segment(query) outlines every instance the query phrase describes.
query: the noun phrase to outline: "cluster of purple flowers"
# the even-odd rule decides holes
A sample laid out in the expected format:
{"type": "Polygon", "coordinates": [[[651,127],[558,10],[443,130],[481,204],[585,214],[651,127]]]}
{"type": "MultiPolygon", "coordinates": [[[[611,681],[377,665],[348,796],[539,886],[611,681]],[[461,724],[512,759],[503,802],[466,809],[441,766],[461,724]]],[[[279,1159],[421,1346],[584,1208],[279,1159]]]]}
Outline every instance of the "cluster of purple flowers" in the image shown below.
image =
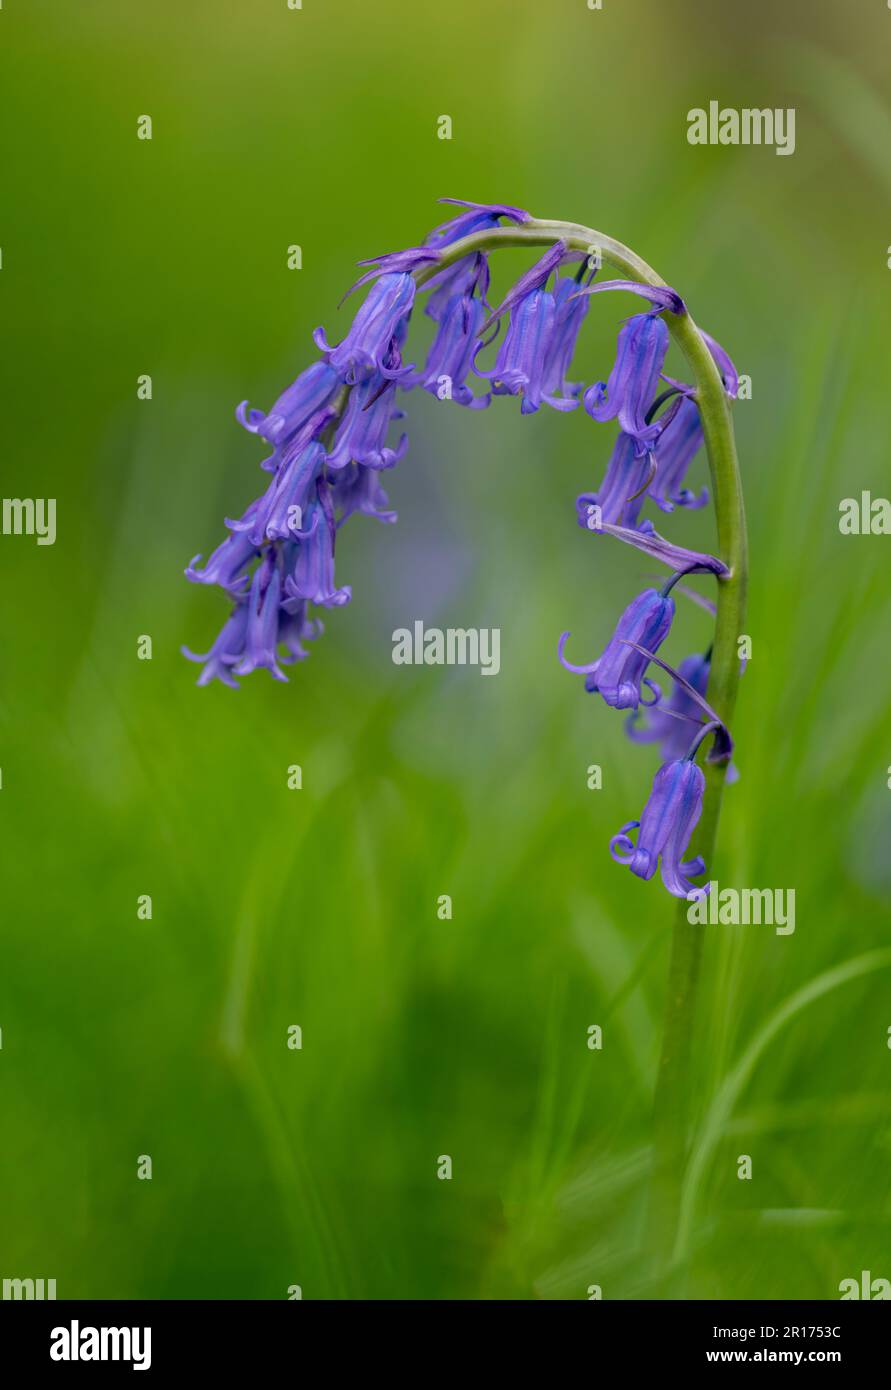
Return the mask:
{"type": "Polygon", "coordinates": [[[185,571],[189,580],[222,588],[233,607],[211,650],[199,656],[184,648],[186,656],[201,663],[200,686],[216,679],[236,687],[236,678],[263,667],[281,681],[288,679],[282,668],[307,656],[305,643],[321,634],[322,623],[309,609],[337,607],[351,601],[351,586],[335,584],[335,540],[342,524],[356,511],[394,523],[380,476],[403,458],[408,444],[404,433],[394,445],[390,437],[392,423],[401,418],[396,396],[417,386],[472,408],[486,407],[490,394],[475,396],[467,384],[487,307],[488,267],[486,256],[471,256],[431,279],[426,311],[436,324],[436,334],[423,371],[403,362],[402,353],[416,296],[415,270],[438,262],[443,247],[473,231],[528,217],[519,209],[461,204],[464,211],[431,233],[423,247],[375,260],[353,288],[373,283],[344,338],[332,346],[320,327],[313,336],[321,355],[284,392],[266,414],[241,403],[235,415],[244,428],[264,439],[273,451],[260,466],[272,476],[265,491],[237,520],[227,520],[228,535],[201,568],[199,554],[185,571]]]}
{"type": "MultiPolygon", "coordinates": [[[[696,495],[685,484],[687,472],[704,439],[694,388],[664,375],[669,338],[664,313],[686,313],[682,300],[670,291],[659,291],[649,311],[631,316],[620,329],[615,363],[606,383],[596,382],[583,394],[584,409],[596,420],[618,419],[619,431],[600,488],[577,498],[577,518],[582,527],[618,535],[671,567],[674,573],[660,589],[647,588],[627,605],[601,655],[585,666],[571,665],[563,655],[569,633],[561,637],[558,656],[566,669],[585,676],[585,688],[614,708],[629,711],[625,730],[633,741],[658,744],[662,761],[640,820],[627,823],[610,843],[612,857],[646,880],[660,867],[664,884],[671,894],[682,897],[699,890],[689,880],[706,872],[702,858],[683,859],[701,812],[706,778],[694,759],[707,734],[715,733],[710,759],[727,763],[733,747],[728,732],[705,700],[711,654],[687,656],[676,672],[655,655],[671,631],[676,606],[670,592],[683,574],[708,571],[719,577],[728,571],[718,559],[666,543],[641,514],[647,499],[665,513],[677,507],[701,508],[709,501],[706,488],[696,495]],[[673,678],[669,696],[646,674],[653,661],[673,678]],[[644,727],[639,722],[641,707],[646,711],[644,727]],[[629,832],[638,831],[636,846],[629,832]]],[[[739,380],[730,358],[713,338],[704,335],[730,398],[735,396],[739,380]]],[[[649,296],[653,293],[630,283],[621,287],[649,296]]],[[[613,286],[602,284],[584,292],[590,294],[613,286]]]]}
{"type": "MultiPolygon", "coordinates": [[[[704,440],[694,388],[664,375],[670,335],[664,315],[686,313],[682,299],[670,290],[654,292],[637,285],[612,283],[590,287],[585,294],[621,287],[651,298],[651,309],[628,318],[619,331],[616,359],[607,381],[594,383],[583,395],[584,410],[597,421],[618,419],[619,430],[600,488],[577,498],[577,520],[585,529],[618,535],[672,568],[673,574],[660,589],[647,588],[629,603],[599,658],[583,666],[572,665],[563,657],[568,633],[561,637],[558,656],[566,669],[585,676],[585,688],[616,709],[627,710],[626,732],[633,741],[658,744],[662,760],[640,820],[627,823],[611,841],[611,855],[641,878],[650,879],[659,867],[667,891],[678,897],[701,891],[690,880],[706,872],[703,858],[683,859],[701,812],[706,778],[694,758],[707,734],[715,734],[710,759],[727,763],[733,748],[729,734],[705,699],[711,653],[688,656],[676,671],[655,655],[670,632],[675,611],[672,589],[683,575],[696,572],[728,573],[716,558],[676,546],[660,537],[642,511],[647,501],[666,514],[676,507],[702,508],[709,500],[706,488],[697,494],[686,486],[686,475],[704,440]],[[673,678],[669,696],[646,674],[653,661],[673,678]],[[640,722],[641,706],[646,712],[643,727],[640,722]]],[[[739,378],[729,357],[713,338],[704,335],[729,397],[735,397],[739,378]]]]}
{"type": "MultiPolygon", "coordinates": [[[[271,475],[266,489],[238,519],[227,520],[228,535],[201,568],[197,555],[186,571],[189,580],[221,587],[231,603],[230,615],[208,653],[190,658],[202,663],[199,685],[217,679],[235,687],[236,677],[264,667],[278,680],[287,680],[282,667],[306,657],[305,643],[323,630],[312,608],[331,608],[350,602],[351,588],[334,582],[335,543],[340,527],[355,511],[394,522],[380,476],[404,457],[408,437],[391,438],[399,394],[419,388],[472,409],[486,408],[494,396],[517,396],[524,415],[547,405],[560,412],[581,408],[596,421],[617,420],[619,430],[602,484],[576,502],[580,525],[624,540],[668,566],[673,573],[661,590],[647,589],[629,604],[599,659],[580,667],[565,662],[562,637],[559,659],[612,707],[629,711],[628,733],[634,740],[660,742],[663,761],[640,822],[628,823],[611,843],[612,854],[643,878],[651,878],[660,862],[668,891],[685,896],[703,864],[682,858],[701,810],[704,777],[693,758],[706,729],[717,732],[711,757],[729,757],[729,738],[704,700],[709,657],[689,657],[675,673],[669,698],[645,674],[670,630],[675,609],[671,589],[683,573],[727,573],[719,559],[672,545],[641,514],[648,500],[661,512],[706,505],[708,492],[691,493],[684,479],[704,439],[694,390],[663,373],[670,335],[665,316],[687,312],[674,290],[623,281],[599,282],[586,254],[558,241],[520,278],[494,312],[488,301],[489,267],[486,253],[475,249],[437,270],[444,248],[473,233],[531,220],[521,208],[450,201],[462,210],[430,234],[423,245],[372,260],[355,286],[371,285],[344,338],[333,346],[321,328],[313,336],[320,355],[265,413],[239,405],[236,418],[273,450],[261,467],[271,475]],[[589,385],[570,380],[576,342],[594,293],[632,291],[648,303],[620,327],[615,360],[606,380],[589,385]],[[404,362],[403,354],[421,275],[435,334],[423,367],[404,362]],[[502,333],[493,366],[485,368],[479,359],[502,333]],[[641,704],[647,708],[647,726],[637,723],[641,704]],[[636,848],[628,832],[639,830],[636,848]]],[[[730,396],[736,393],[737,374],[720,345],[706,338],[730,396]]]]}

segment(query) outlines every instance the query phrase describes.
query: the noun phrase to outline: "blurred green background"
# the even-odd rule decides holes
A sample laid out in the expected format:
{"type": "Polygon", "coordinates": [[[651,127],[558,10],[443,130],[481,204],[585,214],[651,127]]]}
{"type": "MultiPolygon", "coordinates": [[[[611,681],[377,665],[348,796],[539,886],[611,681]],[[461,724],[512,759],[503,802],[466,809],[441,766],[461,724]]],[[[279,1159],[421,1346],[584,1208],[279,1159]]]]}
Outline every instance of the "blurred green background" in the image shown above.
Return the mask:
{"type": "MultiPolygon", "coordinates": [[[[696,1170],[688,1190],[687,1291],[702,1298],[829,1298],[864,1269],[891,1279],[889,982],[890,538],[839,535],[842,497],[891,494],[888,455],[891,108],[886,84],[891,15],[883,0],[746,3],[560,0],[553,4],[321,0],[67,2],[7,0],[0,15],[3,491],[59,499],[56,546],[2,535],[2,913],[0,932],[0,1277],[55,1277],[59,1297],[283,1297],[297,1283],[306,1298],[572,1298],[651,1297],[643,1217],[672,902],[609,861],[608,838],[644,804],[656,760],[555,661],[556,636],[570,628],[575,659],[593,656],[648,571],[643,557],[598,543],[575,526],[574,497],[600,481],[613,430],[547,411],[523,421],[513,400],[477,416],[414,394],[409,403],[412,451],[387,482],[399,526],[353,518],[338,546],[338,578],[355,592],[285,687],[258,673],[234,691],[197,688],[179,644],[205,651],[226,613],[218,593],[187,584],[181,570],[259,490],[261,449],[233,421],[238,400],[266,408],[309,358],[315,324],[339,337],[350,310],[335,310],[358,258],[416,243],[443,215],[437,196],[506,201],[617,235],[656,266],[753,379],[753,396],[734,411],[751,523],[751,659],[735,724],[742,781],[727,794],[714,876],[723,884],[796,889],[796,934],[742,926],[710,930],[696,1048],[696,1170]],[[502,672],[393,666],[390,633],[415,620],[502,629],[502,672]],[[713,98],[728,106],[797,108],[797,152],[688,146],[687,111],[713,98]],[[303,791],[287,790],[288,764],[302,764],[303,791]],[[303,246],[303,271],[286,269],[289,244],[303,246]],[[153,1181],[137,1181],[138,1155],[152,1155],[153,1181]],[[753,1156],[753,1181],[737,1181],[740,1153],[753,1156]],[[136,399],[139,374],[152,374],[153,400],[136,399]],[[586,769],[603,766],[603,790],[587,791],[586,769]],[[137,920],[138,895],[152,895],[153,920],[137,920]],[[153,637],[153,660],[136,660],[139,635],[153,637]],[[140,114],[154,121],[151,143],[135,138],[140,114]],[[587,1049],[589,1025],[604,1028],[603,1051],[587,1049]],[[290,1024],[303,1027],[302,1051],[285,1046],[290,1024]],[[451,922],[435,915],[441,893],[455,902],[451,922]],[[453,117],[453,140],[436,139],[441,114],[453,117]],[[435,1176],[441,1154],[453,1157],[452,1181],[435,1176]]],[[[625,302],[596,300],[580,354],[580,377],[604,376],[625,302]]],[[[665,655],[677,661],[708,642],[708,615],[684,603],[665,655]]],[[[714,522],[704,513],[667,519],[673,539],[708,546],[714,522]]],[[[505,251],[495,273],[502,288],[529,258],[505,251]]]]}

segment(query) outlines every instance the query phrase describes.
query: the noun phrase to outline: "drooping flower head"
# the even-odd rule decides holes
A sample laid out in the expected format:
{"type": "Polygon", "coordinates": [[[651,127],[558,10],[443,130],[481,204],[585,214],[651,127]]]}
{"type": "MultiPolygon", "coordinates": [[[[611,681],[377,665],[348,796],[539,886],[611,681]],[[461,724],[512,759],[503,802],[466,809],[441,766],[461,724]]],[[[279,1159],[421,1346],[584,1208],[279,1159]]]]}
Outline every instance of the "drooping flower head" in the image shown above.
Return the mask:
{"type": "Polygon", "coordinates": [[[438,322],[438,327],[423,370],[412,379],[412,384],[420,384],[427,391],[442,400],[453,400],[464,406],[475,409],[488,407],[490,400],[489,392],[477,398],[466,383],[472,364],[485,311],[482,301],[474,296],[471,289],[451,295],[438,322]]]}
{"type": "Polygon", "coordinates": [[[386,274],[377,279],[357,313],[345,338],[333,348],[328,343],[322,328],[315,329],[314,340],[341,381],[351,386],[363,382],[376,372],[393,377],[409,375],[411,368],[391,367],[393,343],[403,331],[414,301],[415,281],[411,273],[400,272],[386,274]]]}
{"type": "Polygon", "coordinates": [[[196,554],[185,571],[186,577],[192,582],[219,586],[230,593],[237,593],[247,588],[251,582],[244,569],[257,554],[257,548],[245,531],[241,534],[230,535],[214,550],[203,570],[196,568],[201,556],[196,554]]]}
{"type": "Polygon", "coordinates": [[[194,654],[186,645],[181,648],[183,654],[190,660],[204,665],[196,681],[199,686],[204,686],[217,679],[231,688],[238,688],[238,682],[232,677],[231,668],[237,664],[243,657],[249,610],[248,602],[241,602],[234,608],[209,651],[202,655],[194,654]]]}
{"type": "Polygon", "coordinates": [[[380,470],[354,464],[333,475],[330,485],[330,495],[332,504],[337,517],[336,525],[339,529],[352,514],[359,513],[373,517],[384,523],[396,523],[398,514],[388,506],[388,497],[381,481],[380,470]]]}
{"type": "MultiPolygon", "coordinates": [[[[473,365],[476,374],[491,381],[494,395],[521,395],[521,414],[531,414],[540,409],[549,367],[549,357],[557,315],[556,298],[543,287],[565,255],[565,243],[557,242],[516,283],[485,325],[484,330],[493,327],[496,333],[502,319],[509,314],[507,332],[498,352],[494,368],[487,371],[473,365]]],[[[548,401],[561,409],[574,409],[575,401],[558,401],[548,401]]],[[[474,358],[493,339],[489,338],[478,345],[474,358]]]]}
{"type": "Polygon", "coordinates": [[[316,486],[316,497],[307,510],[304,528],[284,551],[283,562],[286,575],[283,588],[285,599],[290,603],[290,612],[295,610],[294,601],[309,600],[322,607],[339,607],[351,601],[351,586],[336,587],[334,576],[334,561],[336,530],[334,510],[330,487],[324,479],[319,479],[316,486]]]}
{"type": "Polygon", "coordinates": [[[302,530],[304,513],[315,494],[316,483],[321,473],[326,457],[322,446],[317,440],[304,445],[298,439],[284,450],[277,470],[265,494],[250,505],[242,517],[236,520],[226,520],[233,533],[245,533],[251,545],[258,549],[267,539],[290,539],[302,530]]]}
{"type": "Polygon", "coordinates": [[[664,885],[672,895],[683,898],[697,889],[688,879],[705,873],[705,864],[700,855],[686,862],[683,858],[701,813],[705,784],[704,774],[692,759],[684,758],[666,763],[656,773],[651,794],[638,821],[628,822],[610,842],[610,851],[616,862],[626,865],[639,877],[649,880],[660,866],[664,885]],[[636,847],[628,832],[639,829],[636,847]]]}
{"type": "Polygon", "coordinates": [[[628,291],[648,300],[652,307],[648,312],[631,316],[619,332],[615,363],[606,382],[596,382],[584,394],[585,409],[594,419],[600,421],[618,418],[622,430],[636,439],[642,451],[659,434],[659,426],[648,421],[647,414],[653,401],[662,371],[669,341],[667,325],[661,315],[666,312],[679,316],[686,313],[686,306],[677,292],[667,286],[653,286],[631,281],[604,281],[583,286],[576,295],[586,297],[617,290],[628,291]]]}
{"type": "Polygon", "coordinates": [[[396,408],[396,382],[374,374],[352,390],[327,459],[327,469],[339,470],[354,462],[369,468],[384,469],[392,467],[404,457],[408,446],[408,437],[403,432],[395,449],[386,443],[391,422],[404,418],[404,412],[396,408]]]}
{"type": "MultiPolygon", "coordinates": [[[[236,418],[273,447],[262,467],[272,476],[264,493],[251,502],[202,569],[197,555],[186,571],[193,582],[220,586],[234,607],[206,655],[185,654],[203,665],[197,682],[236,685],[235,677],[262,668],[283,682],[282,667],[302,660],[323,626],[310,613],[311,606],[334,608],[350,601],[351,589],[334,582],[335,545],[341,527],[356,513],[394,522],[380,476],[404,457],[407,437],[391,438],[391,424],[402,417],[397,394],[419,386],[439,398],[479,409],[497,395],[519,395],[524,416],[547,404],[560,412],[576,409],[580,398],[595,421],[618,419],[620,429],[601,486],[576,500],[579,525],[623,541],[673,572],[661,589],[646,589],[627,606],[599,659],[575,667],[563,658],[568,633],[560,638],[559,659],[612,707],[631,711],[627,732],[639,743],[659,742],[664,760],[639,823],[631,822],[612,840],[612,854],[644,879],[652,877],[659,863],[668,890],[683,897],[702,861],[682,859],[702,804],[703,778],[694,758],[701,741],[714,732],[709,760],[729,765],[733,740],[705,699],[709,657],[689,657],[677,672],[658,655],[675,615],[671,589],[686,572],[726,579],[731,571],[717,556],[683,547],[658,534],[641,511],[648,497],[663,510],[704,505],[708,493],[695,496],[686,486],[686,473],[704,439],[696,391],[664,374],[670,321],[687,313],[683,300],[671,287],[619,280],[595,282],[591,262],[571,224],[516,281],[493,314],[489,307],[489,255],[494,245],[540,240],[545,224],[519,234],[497,228],[530,224],[530,214],[512,205],[466,203],[448,198],[459,210],[418,245],[360,262],[366,268],[347,294],[371,286],[341,341],[332,347],[321,328],[313,335],[322,357],[296,378],[266,414],[241,402],[236,418]],[[619,330],[615,361],[606,379],[589,386],[571,378],[577,340],[593,296],[618,289],[647,299],[647,311],[632,315],[619,330]],[[423,369],[404,364],[402,354],[418,289],[426,296],[425,312],[437,326],[423,369]],[[667,701],[647,672],[653,662],[674,681],[667,701]],[[504,325],[492,370],[480,370],[477,360],[504,325]],[[475,399],[468,382],[472,372],[492,383],[490,391],[475,399]],[[570,262],[579,262],[576,276],[564,273],[570,262]]],[[[739,378],[731,358],[712,337],[703,335],[729,397],[737,395],[739,378]]]]}
{"type": "Polygon", "coordinates": [[[564,668],[574,673],[586,675],[585,690],[599,693],[607,704],[615,708],[636,710],[641,703],[650,704],[660,698],[659,687],[645,676],[650,658],[643,656],[632,644],[656,652],[669,633],[675,610],[674,602],[669,593],[647,588],[632,601],[621,616],[611,637],[600,657],[585,666],[572,665],[562,655],[570,633],[562,633],[557,654],[564,668]],[[643,699],[642,688],[645,684],[654,697],[650,702],[643,699]]]}
{"type": "Polygon", "coordinates": [[[649,488],[649,494],[663,511],[670,511],[676,506],[699,508],[708,502],[708,490],[704,487],[698,496],[683,485],[688,468],[703,443],[703,436],[699,410],[691,396],[681,395],[672,402],[659,422],[661,428],[653,446],[656,468],[655,474],[649,488]]]}
{"type": "Polygon", "coordinates": [[[544,388],[547,349],[555,320],[556,310],[553,295],[538,288],[523,298],[511,309],[509,326],[493,369],[489,371],[477,370],[478,374],[491,380],[493,395],[521,395],[521,413],[525,415],[540,410],[544,388]]]}
{"type": "Polygon", "coordinates": [[[245,606],[247,615],[244,648],[240,660],[234,668],[235,675],[246,675],[258,669],[267,669],[275,679],[286,682],[287,678],[278,665],[277,652],[280,615],[281,581],[275,550],[269,549],[254,573],[249,596],[245,606]]]}
{"type": "Polygon", "coordinates": [[[602,484],[596,492],[581,494],[576,503],[579,523],[591,530],[602,529],[603,522],[636,529],[649,486],[654,475],[655,465],[651,455],[639,451],[637,442],[632,436],[619,432],[602,484]]]}
{"type": "Polygon", "coordinates": [[[616,360],[607,382],[597,382],[584,393],[584,408],[594,420],[603,421],[617,418],[624,433],[634,438],[641,451],[660,434],[658,424],[646,422],[646,415],[656,393],[669,342],[668,328],[662,318],[651,312],[631,316],[619,332],[616,360]]]}
{"type": "Polygon", "coordinates": [[[339,385],[339,378],[334,368],[327,362],[317,361],[304,371],[280,396],[267,414],[255,409],[248,409],[246,400],[237,407],[236,415],[240,423],[249,431],[260,435],[273,445],[281,444],[303,429],[330,401],[339,385]]]}
{"type": "Polygon", "coordinates": [[[548,345],[544,379],[543,395],[551,404],[559,398],[576,405],[583,383],[568,381],[578,336],[589,308],[589,298],[577,295],[578,281],[575,277],[557,274],[554,287],[555,319],[551,339],[548,345]]]}

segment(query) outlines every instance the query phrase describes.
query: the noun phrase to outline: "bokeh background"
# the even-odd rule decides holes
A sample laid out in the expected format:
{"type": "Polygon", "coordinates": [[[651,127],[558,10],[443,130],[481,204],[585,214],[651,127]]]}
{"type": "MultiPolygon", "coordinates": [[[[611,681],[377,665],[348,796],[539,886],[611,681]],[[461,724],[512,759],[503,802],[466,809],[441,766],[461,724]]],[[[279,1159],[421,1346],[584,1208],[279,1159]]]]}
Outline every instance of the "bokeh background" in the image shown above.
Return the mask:
{"type": "MultiPolygon", "coordinates": [[[[673,907],[664,892],[610,863],[607,839],[643,805],[654,767],[653,751],[625,743],[619,720],[556,664],[556,636],[568,627],[577,659],[594,654],[648,571],[642,557],[597,542],[574,525],[574,496],[599,482],[613,433],[580,415],[521,418],[515,401],[478,415],[413,396],[410,454],[388,481],[397,527],[355,517],[338,545],[338,578],[355,592],[285,687],[257,673],[238,690],[200,689],[179,645],[205,650],[225,616],[219,595],[185,582],[182,569],[259,490],[261,449],[233,421],[238,400],[266,407],[309,358],[315,324],[338,336],[349,311],[335,308],[359,258],[414,243],[443,216],[437,196],[504,201],[595,226],[628,242],[676,286],[754,384],[735,412],[751,529],[751,659],[735,725],[742,779],[728,793],[714,875],[722,884],[796,889],[796,934],[739,926],[709,932],[695,1073],[696,1165],[687,1191],[686,1291],[703,1298],[836,1298],[841,1278],[891,1274],[889,902],[891,537],[841,537],[837,505],[847,495],[891,495],[888,460],[891,108],[886,82],[891,16],[884,2],[624,0],[422,5],[403,0],[190,0],[10,3],[1,12],[3,493],[58,498],[56,546],[2,535],[2,925],[0,929],[0,1277],[55,1277],[59,1297],[284,1298],[295,1283],[307,1298],[563,1298],[656,1296],[643,1232],[652,1098],[673,907]],[[413,622],[502,629],[502,674],[392,665],[391,630],[413,622]],[[734,107],[796,107],[797,152],[688,146],[687,111],[713,98],[734,107]],[[603,790],[586,789],[588,764],[603,766],[603,790]],[[289,244],[303,246],[303,271],[286,269],[289,244]],[[740,1153],[753,1156],[753,1181],[736,1179],[740,1153]],[[152,374],[153,400],[136,399],[139,374],[152,374]],[[138,1155],[153,1157],[153,1180],[137,1181],[138,1155]],[[137,920],[138,895],[152,895],[153,920],[137,920]],[[139,635],[153,637],[153,660],[136,660],[139,635]],[[302,764],[303,790],[287,790],[290,763],[302,764]],[[154,121],[151,143],[135,138],[140,114],[154,121]],[[589,1025],[604,1028],[603,1051],[587,1049],[589,1025]],[[453,1157],[453,1180],[436,1179],[440,1154],[453,1157]],[[302,1051],[285,1047],[290,1024],[303,1027],[302,1051]],[[441,893],[455,903],[451,922],[435,915],[441,893]],[[441,114],[453,118],[452,141],[436,138],[441,114]]],[[[580,377],[604,376],[625,302],[597,300],[580,353],[580,377]]],[[[708,642],[708,614],[684,603],[666,653],[677,660],[708,642]]],[[[708,513],[669,519],[672,537],[708,546],[714,525],[708,513]]],[[[498,287],[526,266],[521,252],[503,252],[498,287]]]]}

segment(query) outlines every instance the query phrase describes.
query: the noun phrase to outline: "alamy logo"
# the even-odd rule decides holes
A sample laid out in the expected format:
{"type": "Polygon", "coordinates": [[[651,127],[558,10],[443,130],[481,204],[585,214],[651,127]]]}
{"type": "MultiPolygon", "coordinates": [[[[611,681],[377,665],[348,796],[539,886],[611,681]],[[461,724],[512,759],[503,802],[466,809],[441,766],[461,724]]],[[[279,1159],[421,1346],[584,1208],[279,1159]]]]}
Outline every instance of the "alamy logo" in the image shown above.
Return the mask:
{"type": "Polygon", "coordinates": [[[706,925],[763,925],[774,926],[777,935],[789,935],[795,932],[795,889],[720,888],[717,881],[710,881],[707,887],[696,887],[687,894],[688,903],[687,919],[691,924],[706,925]]]}
{"type": "Polygon", "coordinates": [[[416,619],[412,629],[402,628],[395,630],[392,635],[393,646],[392,659],[394,664],[459,665],[479,666],[483,675],[494,675],[500,671],[500,629],[425,629],[423,622],[416,619]]]}
{"type": "Polygon", "coordinates": [[[16,1279],[4,1278],[2,1284],[2,1300],[56,1300],[56,1279],[16,1279]]]}
{"type": "Polygon", "coordinates": [[[721,108],[717,100],[710,100],[708,109],[694,108],[687,112],[688,123],[687,140],[692,145],[774,145],[776,155],[792,155],[795,150],[795,124],[796,112],[794,108],[781,109],[721,108]]]}
{"type": "Polygon", "coordinates": [[[148,1370],[151,1366],[151,1328],[80,1327],[78,1320],[72,1320],[68,1327],[60,1326],[51,1330],[50,1356],[53,1361],[131,1361],[135,1371],[148,1370]]]}
{"type": "Polygon", "coordinates": [[[871,492],[863,490],[859,498],[844,498],[839,504],[839,531],[845,535],[891,535],[891,501],[883,497],[873,498],[871,492]]]}
{"type": "Polygon", "coordinates": [[[870,1271],[863,1270],[859,1279],[851,1277],[842,1279],[839,1285],[839,1291],[841,1295],[841,1301],[862,1299],[875,1301],[880,1300],[891,1300],[891,1285],[888,1280],[880,1277],[873,1278],[870,1271]]]}
{"type": "Polygon", "coordinates": [[[56,538],[56,499],[4,498],[2,502],[2,535],[36,535],[38,545],[53,545],[56,538]]]}

